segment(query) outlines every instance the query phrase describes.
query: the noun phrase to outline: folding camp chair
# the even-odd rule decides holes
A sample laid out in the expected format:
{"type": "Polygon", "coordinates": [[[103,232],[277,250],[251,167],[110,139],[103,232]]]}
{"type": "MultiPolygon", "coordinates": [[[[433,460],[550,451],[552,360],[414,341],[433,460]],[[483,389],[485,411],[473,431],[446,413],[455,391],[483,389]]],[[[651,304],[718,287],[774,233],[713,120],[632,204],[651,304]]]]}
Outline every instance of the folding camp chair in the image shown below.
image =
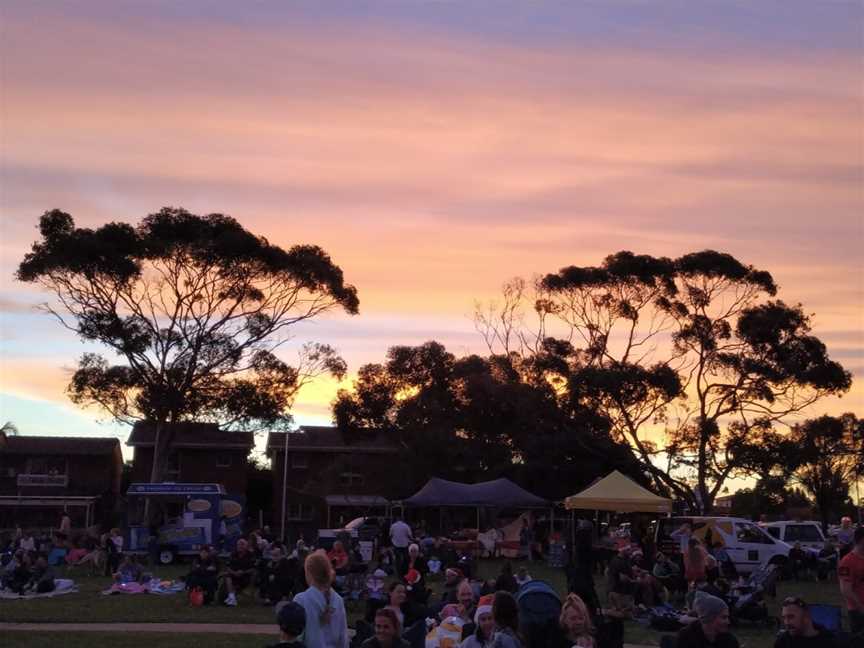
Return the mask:
{"type": "Polygon", "coordinates": [[[809,604],[808,609],[814,623],[822,626],[828,630],[834,632],[841,630],[842,624],[842,610],[840,606],[821,604],[809,604]]]}

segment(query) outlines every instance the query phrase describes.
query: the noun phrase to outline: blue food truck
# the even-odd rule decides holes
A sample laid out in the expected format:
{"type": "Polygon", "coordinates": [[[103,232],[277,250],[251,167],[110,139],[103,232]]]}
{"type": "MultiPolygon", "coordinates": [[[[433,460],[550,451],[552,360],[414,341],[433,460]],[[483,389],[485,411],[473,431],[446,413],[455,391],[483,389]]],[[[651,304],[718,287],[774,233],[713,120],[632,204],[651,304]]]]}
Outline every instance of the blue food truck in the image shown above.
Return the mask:
{"type": "Polygon", "coordinates": [[[130,521],[126,546],[129,551],[141,553],[150,551],[150,530],[145,521],[145,507],[148,500],[150,508],[149,519],[157,519],[159,561],[163,564],[170,564],[179,556],[197,554],[202,545],[214,545],[219,551],[231,551],[238,538],[242,535],[245,515],[244,498],[227,494],[222,485],[213,483],[135,483],[131,484],[127,492],[130,521]],[[138,524],[130,522],[137,519],[138,524]]]}

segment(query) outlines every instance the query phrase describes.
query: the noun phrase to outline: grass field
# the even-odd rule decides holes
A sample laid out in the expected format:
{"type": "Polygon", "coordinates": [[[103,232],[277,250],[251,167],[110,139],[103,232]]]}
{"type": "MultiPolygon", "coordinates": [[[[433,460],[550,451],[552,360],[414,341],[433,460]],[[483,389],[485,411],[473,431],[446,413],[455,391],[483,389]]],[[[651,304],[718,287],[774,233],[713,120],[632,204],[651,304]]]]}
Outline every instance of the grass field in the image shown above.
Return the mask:
{"type": "MultiPolygon", "coordinates": [[[[51,599],[0,601],[0,621],[40,623],[48,626],[52,623],[109,623],[128,622],[274,624],[272,609],[256,603],[248,592],[241,597],[237,609],[218,605],[190,609],[183,594],[170,596],[130,595],[101,596],[99,592],[110,584],[106,577],[88,577],[73,573],[70,577],[75,578],[80,592],[51,599]]],[[[5,635],[0,643],[4,648],[54,646],[62,644],[66,648],[105,645],[137,647],[157,645],[161,648],[186,648],[191,645],[205,645],[209,648],[263,646],[272,641],[271,637],[258,635],[192,634],[179,635],[114,633],[65,633],[61,636],[48,632],[31,633],[13,632],[5,635]]],[[[836,581],[817,583],[811,581],[780,582],[776,601],[768,600],[772,615],[779,615],[778,602],[789,595],[802,596],[806,601],[840,605],[840,597],[836,581]]],[[[772,648],[776,631],[766,627],[741,626],[734,630],[742,644],[748,648],[772,648]]],[[[627,622],[624,640],[629,643],[658,645],[660,633],[633,622],[627,622]]],[[[563,572],[538,564],[530,564],[529,570],[535,578],[545,580],[562,592],[565,587],[563,572]]],[[[491,578],[498,573],[500,562],[483,560],[480,564],[480,577],[491,578]]],[[[160,578],[175,578],[186,572],[185,566],[173,566],[157,571],[160,578]]],[[[348,602],[349,613],[353,619],[361,614],[362,602],[348,602]]],[[[596,577],[598,593],[604,600],[603,578],[596,577]]]]}

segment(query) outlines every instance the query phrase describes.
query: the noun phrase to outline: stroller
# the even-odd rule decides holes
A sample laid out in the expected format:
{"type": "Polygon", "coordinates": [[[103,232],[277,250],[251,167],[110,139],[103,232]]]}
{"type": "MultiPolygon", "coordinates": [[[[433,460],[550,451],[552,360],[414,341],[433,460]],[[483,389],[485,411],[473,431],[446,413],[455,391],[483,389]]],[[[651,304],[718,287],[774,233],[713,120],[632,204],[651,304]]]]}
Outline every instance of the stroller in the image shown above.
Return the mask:
{"type": "Polygon", "coordinates": [[[520,626],[528,647],[532,648],[553,645],[559,633],[558,622],[561,610],[561,600],[555,591],[546,582],[534,580],[523,585],[518,591],[516,595],[519,611],[520,626]]]}
{"type": "Polygon", "coordinates": [[[773,620],[768,613],[764,595],[776,596],[776,583],[780,574],[780,569],[778,565],[767,565],[752,573],[745,584],[733,587],[729,594],[730,602],[730,613],[733,623],[741,621],[773,623],[773,620]]]}

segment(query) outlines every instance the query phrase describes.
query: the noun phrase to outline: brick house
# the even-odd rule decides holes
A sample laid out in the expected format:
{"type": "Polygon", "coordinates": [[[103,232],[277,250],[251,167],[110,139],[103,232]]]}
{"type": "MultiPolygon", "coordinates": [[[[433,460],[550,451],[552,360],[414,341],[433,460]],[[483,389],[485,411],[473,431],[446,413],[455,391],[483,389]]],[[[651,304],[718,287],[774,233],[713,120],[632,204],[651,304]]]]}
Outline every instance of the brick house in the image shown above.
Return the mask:
{"type": "Polygon", "coordinates": [[[400,489],[403,478],[398,444],[381,430],[363,430],[344,432],[335,427],[323,426],[304,426],[292,433],[270,433],[267,442],[267,456],[271,458],[273,497],[272,528],[281,533],[283,489],[287,495],[285,510],[287,536],[295,537],[302,532],[307,539],[314,538],[318,529],[337,526],[359,515],[383,513],[390,499],[403,494],[400,489]]]}
{"type": "Polygon", "coordinates": [[[106,437],[8,436],[0,431],[0,528],[13,528],[17,524],[40,528],[56,528],[63,510],[69,514],[74,526],[80,528],[96,523],[110,524],[120,493],[123,463],[119,439],[106,437]]]}
{"type": "MultiPolygon", "coordinates": [[[[250,432],[234,432],[222,430],[215,424],[201,423],[176,423],[164,481],[192,483],[218,483],[223,485],[229,494],[245,496],[247,488],[247,475],[248,457],[254,445],[254,435],[250,432]]],[[[134,449],[131,482],[150,482],[152,467],[155,426],[152,422],[144,421],[134,425],[127,444],[134,449]]]]}

